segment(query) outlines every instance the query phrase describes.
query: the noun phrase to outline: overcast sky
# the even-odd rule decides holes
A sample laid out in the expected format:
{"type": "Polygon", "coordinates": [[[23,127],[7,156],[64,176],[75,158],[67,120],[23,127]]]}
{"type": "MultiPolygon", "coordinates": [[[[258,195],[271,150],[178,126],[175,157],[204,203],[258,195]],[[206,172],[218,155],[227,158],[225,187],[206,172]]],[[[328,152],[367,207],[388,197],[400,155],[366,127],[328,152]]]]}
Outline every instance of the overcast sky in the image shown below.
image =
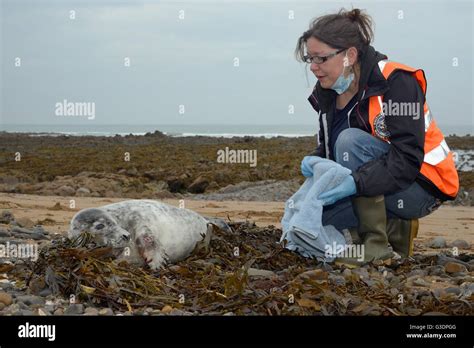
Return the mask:
{"type": "Polygon", "coordinates": [[[315,122],[315,114],[306,99],[316,80],[304,64],[295,61],[293,54],[297,38],[307,29],[311,18],[336,11],[341,7],[366,9],[375,21],[375,48],[393,60],[424,69],[428,80],[428,101],[437,123],[473,126],[473,1],[356,1],[346,2],[324,1],[134,1],[2,0],[1,14],[2,32],[1,52],[2,76],[1,110],[3,124],[54,124],[95,122],[99,124],[311,124],[315,122]],[[65,99],[72,102],[95,102],[95,120],[83,118],[66,119],[55,115],[55,104],[65,99]],[[130,57],[131,67],[124,67],[125,57],[130,57]],[[21,67],[15,67],[16,57],[21,58],[21,67]],[[179,105],[184,105],[184,114],[179,114],[179,105]],[[289,105],[294,105],[294,114],[289,114],[289,105]],[[239,60],[239,67],[234,66],[236,56],[239,60]],[[75,11],[75,19],[70,19],[71,11],[75,11]],[[294,19],[289,18],[289,11],[293,11],[294,19]]]}

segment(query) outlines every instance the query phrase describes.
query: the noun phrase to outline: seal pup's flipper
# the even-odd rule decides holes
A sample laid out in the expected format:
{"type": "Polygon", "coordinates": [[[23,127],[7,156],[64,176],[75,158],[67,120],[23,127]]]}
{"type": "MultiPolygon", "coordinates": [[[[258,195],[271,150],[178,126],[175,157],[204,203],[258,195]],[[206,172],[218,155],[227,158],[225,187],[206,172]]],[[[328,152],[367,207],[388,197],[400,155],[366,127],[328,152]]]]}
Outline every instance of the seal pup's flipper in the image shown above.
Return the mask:
{"type": "Polygon", "coordinates": [[[161,244],[154,234],[147,228],[144,228],[136,237],[135,241],[139,254],[142,258],[144,262],[144,265],[146,265],[153,270],[157,270],[167,265],[169,261],[169,258],[161,244]]]}
{"type": "Polygon", "coordinates": [[[208,223],[209,224],[211,224],[222,230],[226,232],[233,233],[235,232],[232,229],[223,219],[219,218],[209,217],[203,216],[204,218],[208,223]]]}
{"type": "Polygon", "coordinates": [[[215,228],[219,228],[217,226],[213,224],[208,222],[207,225],[207,230],[205,234],[200,235],[204,238],[199,242],[197,243],[194,249],[191,253],[191,255],[194,255],[201,254],[203,251],[206,255],[209,251],[209,247],[213,232],[215,228]]]}

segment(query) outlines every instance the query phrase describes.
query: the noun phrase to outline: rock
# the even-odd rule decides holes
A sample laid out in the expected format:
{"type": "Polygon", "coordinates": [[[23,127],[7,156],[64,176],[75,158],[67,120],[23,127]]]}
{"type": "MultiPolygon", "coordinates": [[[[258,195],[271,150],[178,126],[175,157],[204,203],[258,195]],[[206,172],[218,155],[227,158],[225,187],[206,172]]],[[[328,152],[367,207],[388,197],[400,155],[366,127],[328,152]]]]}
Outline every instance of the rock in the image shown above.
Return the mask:
{"type": "Polygon", "coordinates": [[[76,190],[75,195],[78,197],[85,197],[90,195],[91,193],[91,192],[88,188],[82,187],[81,187],[76,190]]]}
{"type": "Polygon", "coordinates": [[[45,228],[41,225],[36,225],[35,227],[34,225],[33,232],[36,233],[45,235],[49,235],[50,233],[47,231],[43,229],[45,228]]]}
{"type": "Polygon", "coordinates": [[[0,223],[5,224],[9,224],[16,219],[14,217],[13,215],[10,211],[6,210],[3,210],[0,214],[0,223]]]}
{"type": "Polygon", "coordinates": [[[342,277],[343,275],[346,279],[351,277],[352,275],[352,271],[350,269],[346,268],[342,273],[342,277]]]}
{"type": "MultiPolygon", "coordinates": [[[[333,267],[328,263],[319,263],[317,267],[322,270],[326,271],[327,272],[331,272],[333,271],[333,267]]],[[[270,250],[267,251],[270,252],[270,250]]]]}
{"type": "Polygon", "coordinates": [[[330,274],[328,278],[332,283],[338,286],[345,286],[346,282],[346,280],[344,276],[338,275],[330,274]]]}
{"type": "Polygon", "coordinates": [[[34,231],[19,227],[15,226],[16,227],[13,227],[11,231],[14,237],[23,238],[37,240],[49,239],[46,235],[42,233],[38,233],[34,231]]]}
{"type": "Polygon", "coordinates": [[[188,188],[188,192],[197,194],[202,193],[204,193],[206,189],[209,185],[209,180],[206,178],[202,176],[199,176],[198,178],[194,180],[188,188]]]}
{"type": "Polygon", "coordinates": [[[414,277],[412,276],[417,276],[422,277],[427,275],[427,272],[425,270],[419,269],[415,269],[407,274],[407,278],[414,277]]]}
{"type": "Polygon", "coordinates": [[[316,269],[312,270],[306,271],[297,275],[295,279],[302,279],[321,280],[327,280],[328,278],[328,274],[327,272],[320,269],[316,269]]]}
{"type": "Polygon", "coordinates": [[[449,245],[452,247],[457,247],[459,249],[468,249],[470,248],[470,244],[466,241],[464,240],[458,239],[454,241],[449,245]]]}
{"type": "Polygon", "coordinates": [[[12,315],[19,315],[21,314],[21,310],[19,305],[16,303],[14,303],[12,304],[6,308],[4,312],[5,312],[12,315]]]}
{"type": "Polygon", "coordinates": [[[30,306],[22,302],[17,302],[21,310],[28,309],[30,309],[30,306]]]}
{"type": "Polygon", "coordinates": [[[178,309],[173,309],[169,314],[173,316],[183,316],[192,314],[192,313],[178,309]]]}
{"type": "Polygon", "coordinates": [[[64,311],[63,308],[58,308],[54,311],[53,315],[64,315],[64,311]]]}
{"type": "Polygon", "coordinates": [[[26,234],[28,235],[33,233],[32,230],[25,228],[20,227],[18,226],[14,226],[13,228],[12,226],[11,232],[14,234],[26,234]]]}
{"type": "Polygon", "coordinates": [[[48,288],[44,288],[46,289],[41,290],[38,295],[42,297],[46,297],[52,294],[52,291],[48,288]]]}
{"type": "Polygon", "coordinates": [[[207,188],[208,191],[214,191],[219,189],[220,187],[217,183],[216,181],[212,181],[207,188]]]}
{"type": "Polygon", "coordinates": [[[23,295],[17,297],[17,302],[21,302],[28,306],[37,305],[42,305],[42,307],[45,303],[45,299],[39,296],[31,295],[23,295]]]}
{"type": "Polygon", "coordinates": [[[39,308],[38,311],[38,315],[41,316],[48,316],[52,314],[50,313],[45,309],[43,308],[39,308]]]}
{"type": "Polygon", "coordinates": [[[138,175],[139,173],[136,167],[133,167],[131,168],[127,170],[126,170],[125,174],[128,176],[133,176],[133,177],[138,175]]]}
{"type": "Polygon", "coordinates": [[[446,293],[451,293],[456,295],[460,295],[462,291],[461,290],[459,287],[449,287],[445,289],[446,293]]]}
{"type": "Polygon", "coordinates": [[[53,313],[54,312],[56,308],[54,307],[57,307],[53,304],[48,304],[48,303],[47,301],[45,307],[44,305],[44,310],[45,310],[50,313],[53,313]]]}
{"type": "Polygon", "coordinates": [[[161,309],[161,313],[165,313],[166,314],[171,312],[172,310],[173,312],[173,308],[171,306],[167,305],[166,305],[161,309]]]}
{"type": "Polygon", "coordinates": [[[226,316],[235,316],[235,313],[231,312],[227,312],[222,315],[226,316]]]}
{"type": "Polygon", "coordinates": [[[83,304],[70,304],[66,310],[65,309],[64,315],[79,315],[84,313],[84,308],[83,304]]]}
{"type": "Polygon", "coordinates": [[[63,196],[74,196],[76,191],[74,188],[68,185],[64,185],[55,190],[55,191],[58,195],[63,196]]]}
{"type": "Polygon", "coordinates": [[[422,278],[418,278],[413,281],[413,284],[417,286],[427,287],[429,288],[431,284],[426,281],[422,278]]]}
{"type": "Polygon", "coordinates": [[[463,296],[467,298],[471,297],[474,293],[474,283],[470,282],[465,282],[460,285],[460,289],[462,289],[463,295],[463,296]]]}
{"type": "Polygon", "coordinates": [[[186,189],[186,185],[185,181],[181,178],[175,177],[171,177],[166,179],[167,184],[170,192],[174,193],[183,191],[186,189]]]}
{"type": "Polygon", "coordinates": [[[99,313],[98,309],[91,307],[87,307],[84,312],[84,315],[89,316],[95,316],[99,315],[99,313]]]}
{"type": "Polygon", "coordinates": [[[13,288],[14,287],[12,283],[6,279],[2,279],[2,281],[0,283],[0,289],[5,290],[9,290],[13,288]]]}
{"type": "Polygon", "coordinates": [[[10,231],[4,229],[0,229],[0,237],[11,237],[12,235],[10,231]]]}
{"type": "Polygon", "coordinates": [[[8,306],[12,304],[13,300],[11,295],[7,293],[3,292],[0,292],[0,303],[2,303],[6,306],[8,306]]]}
{"type": "Polygon", "coordinates": [[[387,281],[391,282],[390,281],[393,279],[394,275],[392,271],[390,270],[386,270],[383,272],[383,276],[387,281]]]}
{"type": "Polygon", "coordinates": [[[113,316],[114,314],[113,310],[109,308],[103,308],[99,310],[98,313],[101,316],[113,316]]]}
{"type": "Polygon", "coordinates": [[[425,245],[428,247],[437,249],[440,248],[446,248],[447,246],[446,239],[442,237],[437,237],[427,241],[425,245]]]}
{"type": "Polygon", "coordinates": [[[439,265],[438,266],[434,266],[430,267],[429,272],[430,275],[435,276],[441,276],[445,274],[445,270],[443,266],[439,265]]]}
{"type": "Polygon", "coordinates": [[[352,272],[360,276],[361,279],[366,278],[366,279],[369,278],[369,274],[367,270],[368,269],[362,268],[357,268],[352,271],[352,272]]]}
{"type": "Polygon", "coordinates": [[[146,137],[150,137],[165,138],[168,136],[162,132],[161,132],[157,130],[152,133],[151,132],[147,132],[144,136],[146,137]]]}
{"type": "Polygon", "coordinates": [[[20,217],[22,218],[18,218],[15,220],[18,226],[26,228],[31,228],[35,226],[35,223],[30,219],[26,217],[20,217]]]}
{"type": "Polygon", "coordinates": [[[463,265],[458,263],[451,262],[447,262],[445,266],[445,272],[448,273],[452,273],[467,272],[467,268],[463,265]]]}
{"type": "Polygon", "coordinates": [[[263,270],[254,268],[249,268],[248,271],[248,276],[257,277],[261,277],[270,278],[276,276],[276,273],[272,271],[267,270],[263,270]]]}
{"type": "Polygon", "coordinates": [[[0,311],[1,311],[6,307],[7,307],[4,303],[0,302],[0,311]]]}
{"type": "Polygon", "coordinates": [[[30,281],[29,286],[30,294],[35,295],[39,295],[39,293],[47,288],[46,282],[45,282],[44,278],[34,278],[30,281]]]}
{"type": "Polygon", "coordinates": [[[437,258],[437,264],[439,265],[443,265],[443,266],[450,262],[457,263],[463,265],[467,268],[470,268],[470,264],[466,262],[460,260],[456,258],[447,256],[443,254],[439,254],[437,258]]]}
{"type": "Polygon", "coordinates": [[[36,315],[36,313],[28,309],[23,309],[25,310],[21,310],[19,315],[26,316],[32,316],[36,315]]]}
{"type": "Polygon", "coordinates": [[[446,292],[444,288],[434,288],[436,289],[432,289],[433,295],[438,298],[442,297],[446,295],[446,292]]]}

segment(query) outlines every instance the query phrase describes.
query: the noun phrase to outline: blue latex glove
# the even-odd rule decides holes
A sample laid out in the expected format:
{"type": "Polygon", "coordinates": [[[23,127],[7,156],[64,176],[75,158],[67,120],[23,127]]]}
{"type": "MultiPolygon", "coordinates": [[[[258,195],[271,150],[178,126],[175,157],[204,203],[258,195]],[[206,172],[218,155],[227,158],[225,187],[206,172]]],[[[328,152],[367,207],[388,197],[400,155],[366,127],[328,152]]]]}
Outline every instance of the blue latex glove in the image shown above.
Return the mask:
{"type": "Polygon", "coordinates": [[[302,174],[306,177],[310,177],[313,176],[313,168],[309,165],[309,161],[316,156],[305,156],[302,161],[301,164],[301,170],[302,174]]]}
{"type": "Polygon", "coordinates": [[[333,204],[339,200],[352,195],[356,193],[356,187],[354,179],[352,175],[350,175],[345,178],[341,184],[334,188],[328,191],[321,194],[318,198],[323,201],[323,206],[329,205],[333,204]]]}

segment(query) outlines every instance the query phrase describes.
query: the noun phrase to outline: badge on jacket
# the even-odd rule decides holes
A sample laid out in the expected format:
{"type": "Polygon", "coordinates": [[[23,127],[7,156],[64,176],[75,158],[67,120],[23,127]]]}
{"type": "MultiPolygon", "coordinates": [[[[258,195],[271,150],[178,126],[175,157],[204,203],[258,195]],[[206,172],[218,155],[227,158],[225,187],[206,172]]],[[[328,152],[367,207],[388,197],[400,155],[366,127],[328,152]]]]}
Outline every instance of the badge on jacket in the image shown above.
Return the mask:
{"type": "Polygon", "coordinates": [[[390,136],[390,132],[388,131],[387,126],[385,122],[385,116],[382,111],[380,114],[376,116],[374,121],[375,131],[376,136],[385,140],[388,140],[390,136]]]}

